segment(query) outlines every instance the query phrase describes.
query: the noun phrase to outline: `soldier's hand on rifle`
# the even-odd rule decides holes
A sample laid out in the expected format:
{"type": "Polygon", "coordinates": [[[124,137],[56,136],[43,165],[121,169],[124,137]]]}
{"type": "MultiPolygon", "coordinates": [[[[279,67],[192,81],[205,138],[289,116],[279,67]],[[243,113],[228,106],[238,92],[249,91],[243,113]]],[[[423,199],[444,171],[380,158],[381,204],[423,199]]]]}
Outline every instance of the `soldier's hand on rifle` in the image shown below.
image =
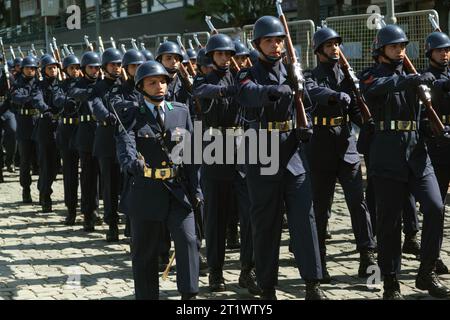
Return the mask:
{"type": "Polygon", "coordinates": [[[363,126],[367,133],[371,135],[375,133],[375,123],[372,117],[368,121],[363,124],[363,126]]]}
{"type": "Polygon", "coordinates": [[[237,93],[237,87],[235,85],[231,85],[229,86],[223,86],[221,90],[220,91],[220,95],[223,97],[232,97],[236,95],[237,93]]]}
{"type": "Polygon", "coordinates": [[[310,139],[313,133],[313,129],[311,127],[307,127],[305,128],[296,128],[295,131],[296,136],[298,140],[304,143],[309,142],[310,139]]]}
{"type": "Polygon", "coordinates": [[[269,97],[277,99],[285,96],[288,97],[292,95],[293,93],[291,87],[288,85],[270,85],[268,93],[269,97]]]}
{"type": "Polygon", "coordinates": [[[345,108],[349,106],[351,102],[351,96],[344,92],[336,92],[333,97],[332,97],[339,107],[341,107],[345,108]]]}
{"type": "Polygon", "coordinates": [[[106,122],[111,125],[115,125],[117,121],[117,120],[114,114],[111,113],[106,116],[105,121],[106,122]]]}
{"type": "Polygon", "coordinates": [[[436,79],[434,75],[430,72],[426,72],[422,74],[418,74],[409,76],[411,80],[416,86],[421,85],[431,85],[436,79]]]}
{"type": "Polygon", "coordinates": [[[131,175],[136,176],[142,176],[144,175],[145,161],[141,159],[136,159],[134,163],[133,163],[128,171],[131,175]]]}

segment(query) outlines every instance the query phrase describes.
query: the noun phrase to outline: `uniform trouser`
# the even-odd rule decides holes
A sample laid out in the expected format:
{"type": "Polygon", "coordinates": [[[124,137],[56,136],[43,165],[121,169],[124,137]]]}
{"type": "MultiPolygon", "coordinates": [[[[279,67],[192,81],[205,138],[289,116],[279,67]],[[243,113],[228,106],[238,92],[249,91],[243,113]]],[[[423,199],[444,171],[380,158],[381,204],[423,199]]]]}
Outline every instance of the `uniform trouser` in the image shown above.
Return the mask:
{"type": "Polygon", "coordinates": [[[114,157],[100,157],[99,160],[101,176],[103,197],[104,211],[104,221],[109,225],[118,223],[118,198],[120,183],[120,176],[121,178],[120,168],[114,157]]]}
{"type": "Polygon", "coordinates": [[[97,159],[91,154],[93,153],[80,151],[79,152],[81,171],[80,175],[81,195],[81,212],[86,216],[84,217],[93,218],[92,214],[98,207],[98,164],[97,159]]]}
{"type": "Polygon", "coordinates": [[[238,213],[241,223],[241,255],[240,260],[243,267],[253,267],[253,247],[249,214],[249,201],[247,187],[245,180],[236,172],[232,180],[222,180],[203,178],[203,188],[205,203],[205,231],[207,259],[208,267],[212,270],[222,270],[224,264],[225,254],[225,244],[227,220],[230,211],[229,200],[231,197],[236,196],[238,213]]]}
{"type": "Polygon", "coordinates": [[[199,253],[197,245],[195,229],[195,224],[193,212],[188,212],[172,197],[166,222],[160,222],[141,220],[130,217],[131,229],[131,252],[135,292],[136,299],[158,299],[159,295],[159,285],[158,260],[161,232],[163,223],[167,225],[169,229],[175,245],[177,266],[177,287],[179,292],[184,293],[198,293],[199,265],[199,253]]]}
{"type": "MultiPolygon", "coordinates": [[[[411,236],[416,234],[419,230],[419,222],[416,207],[416,202],[414,197],[410,192],[406,197],[404,201],[404,205],[402,213],[403,227],[403,233],[407,236],[411,236]]],[[[377,226],[376,219],[376,205],[373,182],[373,178],[367,175],[367,184],[365,192],[367,205],[370,214],[370,218],[372,226],[372,230],[376,233],[377,226]]],[[[364,156],[366,168],[369,168],[369,159],[365,154],[364,156]]]]}
{"type": "Polygon", "coordinates": [[[78,188],[78,168],[79,156],[77,151],[72,149],[64,149],[66,150],[61,150],[63,171],[64,193],[64,201],[67,208],[71,209],[75,209],[77,206],[78,198],[77,194],[78,188]]]}
{"type": "Polygon", "coordinates": [[[420,257],[421,261],[431,261],[438,258],[443,234],[443,204],[440,196],[438,183],[434,173],[420,178],[415,177],[411,172],[408,181],[404,182],[382,177],[374,176],[374,187],[377,209],[377,231],[378,253],[378,262],[382,275],[399,273],[401,268],[401,212],[403,208],[404,202],[398,200],[405,198],[410,191],[413,194],[416,200],[420,203],[423,214],[423,222],[420,257]]]}
{"type": "Polygon", "coordinates": [[[333,195],[337,177],[342,187],[345,198],[350,214],[353,232],[355,236],[356,243],[358,251],[376,248],[371,224],[370,217],[364,197],[361,167],[359,162],[355,164],[350,164],[340,159],[338,164],[337,171],[327,171],[326,168],[318,168],[311,171],[314,205],[321,254],[325,257],[326,251],[325,236],[329,210],[332,204],[333,195]]]}
{"type": "Polygon", "coordinates": [[[36,152],[35,143],[33,140],[29,139],[19,140],[18,142],[20,157],[20,184],[23,189],[29,190],[31,183],[31,171],[30,173],[31,167],[32,157],[34,157],[34,153],[36,152]]]}
{"type": "Polygon", "coordinates": [[[38,154],[39,168],[39,179],[40,183],[38,184],[39,190],[43,197],[49,198],[52,193],[52,184],[56,178],[57,172],[57,161],[56,144],[55,140],[42,142],[40,140],[38,143],[38,148],[39,156],[38,154]]]}
{"type": "Polygon", "coordinates": [[[445,201],[450,181],[450,166],[442,165],[433,165],[435,173],[439,186],[441,197],[445,205],[445,201]]]}
{"type": "Polygon", "coordinates": [[[289,230],[293,253],[302,278],[306,280],[322,279],[322,272],[316,224],[313,207],[309,172],[296,176],[286,171],[282,180],[267,180],[267,177],[247,177],[248,191],[251,205],[250,212],[253,236],[257,282],[262,289],[270,289],[277,285],[278,279],[279,254],[282,225],[282,201],[285,201],[289,230]]]}
{"type": "MultiPolygon", "coordinates": [[[[0,167],[13,165],[17,147],[17,143],[15,135],[16,133],[17,125],[16,121],[14,117],[10,117],[5,120],[0,120],[0,146],[4,146],[6,153],[4,159],[0,159],[0,167]]],[[[3,154],[1,151],[0,158],[3,154]]]]}

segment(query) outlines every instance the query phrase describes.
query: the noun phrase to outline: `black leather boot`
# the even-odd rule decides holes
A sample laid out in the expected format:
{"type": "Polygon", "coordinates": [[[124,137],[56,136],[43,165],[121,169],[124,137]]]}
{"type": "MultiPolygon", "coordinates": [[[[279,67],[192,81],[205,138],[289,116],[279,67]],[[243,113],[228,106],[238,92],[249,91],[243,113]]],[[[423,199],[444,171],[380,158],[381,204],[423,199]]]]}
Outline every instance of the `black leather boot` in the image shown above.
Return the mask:
{"type": "Polygon", "coordinates": [[[444,263],[440,257],[436,262],[436,272],[438,275],[443,274],[448,274],[449,272],[448,268],[444,263]]]}
{"type": "Polygon", "coordinates": [[[53,211],[52,208],[52,201],[50,196],[44,195],[42,197],[42,201],[41,206],[43,214],[44,213],[48,213],[53,211]]]}
{"type": "Polygon", "coordinates": [[[66,215],[65,223],[63,223],[67,226],[71,226],[75,225],[76,215],[76,209],[75,207],[73,208],[68,208],[67,217],[66,215]]]}
{"type": "Polygon", "coordinates": [[[29,188],[24,188],[22,191],[22,202],[25,203],[32,203],[32,200],[31,193],[29,188]]]}
{"type": "Polygon", "coordinates": [[[210,291],[215,292],[221,292],[226,290],[225,283],[223,276],[222,270],[218,269],[212,269],[210,270],[209,279],[209,285],[210,291]]]}
{"type": "Polygon", "coordinates": [[[416,278],[416,288],[423,290],[427,290],[429,294],[433,297],[438,298],[450,298],[450,289],[443,285],[440,281],[435,271],[436,260],[432,261],[423,261],[420,266],[419,271],[416,278]]]}
{"type": "Polygon", "coordinates": [[[401,294],[400,289],[400,285],[397,279],[396,275],[385,275],[383,284],[384,288],[383,296],[383,300],[404,300],[403,296],[401,294]]]}
{"type": "Polygon", "coordinates": [[[358,277],[362,278],[366,278],[370,275],[367,272],[368,267],[377,264],[376,262],[375,253],[372,249],[367,249],[365,250],[361,250],[360,255],[360,263],[358,271],[358,277]]]}
{"type": "Polygon", "coordinates": [[[416,258],[419,258],[420,254],[420,244],[415,233],[411,235],[405,235],[405,238],[402,249],[402,252],[406,254],[412,254],[416,256],[416,258]]]}
{"type": "Polygon", "coordinates": [[[245,288],[247,288],[248,292],[253,295],[261,295],[262,291],[257,284],[256,280],[256,276],[254,271],[252,267],[246,266],[241,267],[241,271],[238,282],[240,287],[245,288]]]}
{"type": "Polygon", "coordinates": [[[323,292],[320,288],[320,281],[318,280],[305,280],[306,288],[306,293],[305,300],[328,300],[324,293],[323,292]]]}
{"type": "Polygon", "coordinates": [[[112,222],[111,224],[110,222],[109,228],[106,234],[106,241],[109,242],[118,242],[119,240],[119,231],[118,227],[117,222],[112,222]]]}

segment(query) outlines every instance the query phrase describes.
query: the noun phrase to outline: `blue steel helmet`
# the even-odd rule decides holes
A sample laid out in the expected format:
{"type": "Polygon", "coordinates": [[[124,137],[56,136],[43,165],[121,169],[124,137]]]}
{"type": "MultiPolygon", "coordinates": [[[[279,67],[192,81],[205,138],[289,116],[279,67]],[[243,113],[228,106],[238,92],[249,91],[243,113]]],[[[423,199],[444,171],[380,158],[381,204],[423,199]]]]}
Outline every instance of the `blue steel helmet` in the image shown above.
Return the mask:
{"type": "Polygon", "coordinates": [[[234,55],[239,56],[249,56],[250,54],[249,50],[248,49],[242,42],[238,41],[234,41],[235,45],[236,54],[234,55]]]}
{"type": "Polygon", "coordinates": [[[122,66],[125,67],[131,64],[137,64],[139,65],[145,62],[147,60],[141,52],[134,49],[129,49],[124,55],[122,59],[122,66]]]}
{"type": "Polygon", "coordinates": [[[163,54],[174,54],[179,56],[181,62],[183,60],[183,56],[182,52],[180,48],[176,43],[169,41],[162,43],[161,44],[158,48],[156,54],[156,60],[160,61],[163,54]]]}
{"type": "Polygon", "coordinates": [[[150,61],[155,60],[153,55],[149,50],[145,49],[143,50],[141,50],[141,52],[146,60],[146,61],[150,61]]]}
{"type": "Polygon", "coordinates": [[[277,36],[286,37],[286,32],[283,25],[279,19],[273,16],[263,16],[256,21],[253,30],[253,42],[256,43],[260,39],[264,37],[279,37],[277,36]]]}
{"type": "Polygon", "coordinates": [[[84,53],[81,59],[81,68],[85,68],[87,66],[101,66],[101,60],[99,54],[95,52],[90,51],[85,53],[84,53]]]}
{"type": "Polygon", "coordinates": [[[141,83],[144,78],[152,76],[165,76],[169,82],[169,75],[165,67],[160,63],[156,61],[147,61],[139,66],[136,71],[135,78],[135,84],[136,88],[139,88],[141,83]]]}
{"type": "Polygon", "coordinates": [[[340,35],[334,30],[330,28],[326,27],[327,28],[322,28],[316,31],[313,36],[313,45],[314,53],[316,53],[323,44],[328,41],[332,39],[337,39],[340,45],[342,43],[342,39],[340,35]]]}
{"type": "Polygon", "coordinates": [[[102,57],[101,63],[104,68],[108,63],[122,63],[122,54],[118,49],[114,48],[108,48],[103,52],[102,57]]]}
{"type": "Polygon", "coordinates": [[[450,47],[450,40],[447,34],[446,34],[442,32],[433,32],[427,36],[425,43],[426,56],[430,59],[432,52],[433,49],[439,49],[446,48],[450,47]]]}
{"type": "Polygon", "coordinates": [[[391,44],[404,43],[408,45],[409,41],[405,33],[399,26],[395,25],[388,25],[378,30],[375,41],[376,42],[375,47],[376,50],[379,50],[385,46],[391,44]]]}
{"type": "Polygon", "coordinates": [[[223,34],[216,34],[212,36],[211,36],[206,45],[206,53],[207,55],[211,55],[214,51],[230,51],[233,56],[236,52],[236,51],[234,43],[231,38],[227,35],[223,34]]]}
{"type": "Polygon", "coordinates": [[[81,65],[81,64],[78,58],[74,55],[68,55],[63,59],[63,63],[62,66],[64,71],[68,66],[73,65],[81,65]]]}

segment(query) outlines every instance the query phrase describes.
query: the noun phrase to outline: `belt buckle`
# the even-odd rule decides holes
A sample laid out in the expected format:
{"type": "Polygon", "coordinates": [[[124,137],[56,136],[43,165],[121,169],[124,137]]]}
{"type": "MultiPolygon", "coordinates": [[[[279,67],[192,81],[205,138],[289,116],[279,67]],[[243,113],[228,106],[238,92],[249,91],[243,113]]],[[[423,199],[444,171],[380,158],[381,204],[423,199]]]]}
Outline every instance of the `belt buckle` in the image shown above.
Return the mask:
{"type": "Polygon", "coordinates": [[[170,168],[160,168],[162,169],[157,169],[155,172],[155,178],[163,180],[165,180],[171,177],[171,175],[170,168]]]}
{"type": "Polygon", "coordinates": [[[333,126],[337,126],[341,125],[343,121],[343,117],[334,117],[336,118],[331,118],[330,121],[330,125],[333,126]]]}
{"type": "Polygon", "coordinates": [[[398,121],[397,125],[399,130],[406,131],[410,131],[411,129],[411,121],[398,121]]]}
{"type": "Polygon", "coordinates": [[[144,166],[144,177],[149,178],[153,177],[152,176],[152,169],[147,167],[148,166],[144,166]]]}

